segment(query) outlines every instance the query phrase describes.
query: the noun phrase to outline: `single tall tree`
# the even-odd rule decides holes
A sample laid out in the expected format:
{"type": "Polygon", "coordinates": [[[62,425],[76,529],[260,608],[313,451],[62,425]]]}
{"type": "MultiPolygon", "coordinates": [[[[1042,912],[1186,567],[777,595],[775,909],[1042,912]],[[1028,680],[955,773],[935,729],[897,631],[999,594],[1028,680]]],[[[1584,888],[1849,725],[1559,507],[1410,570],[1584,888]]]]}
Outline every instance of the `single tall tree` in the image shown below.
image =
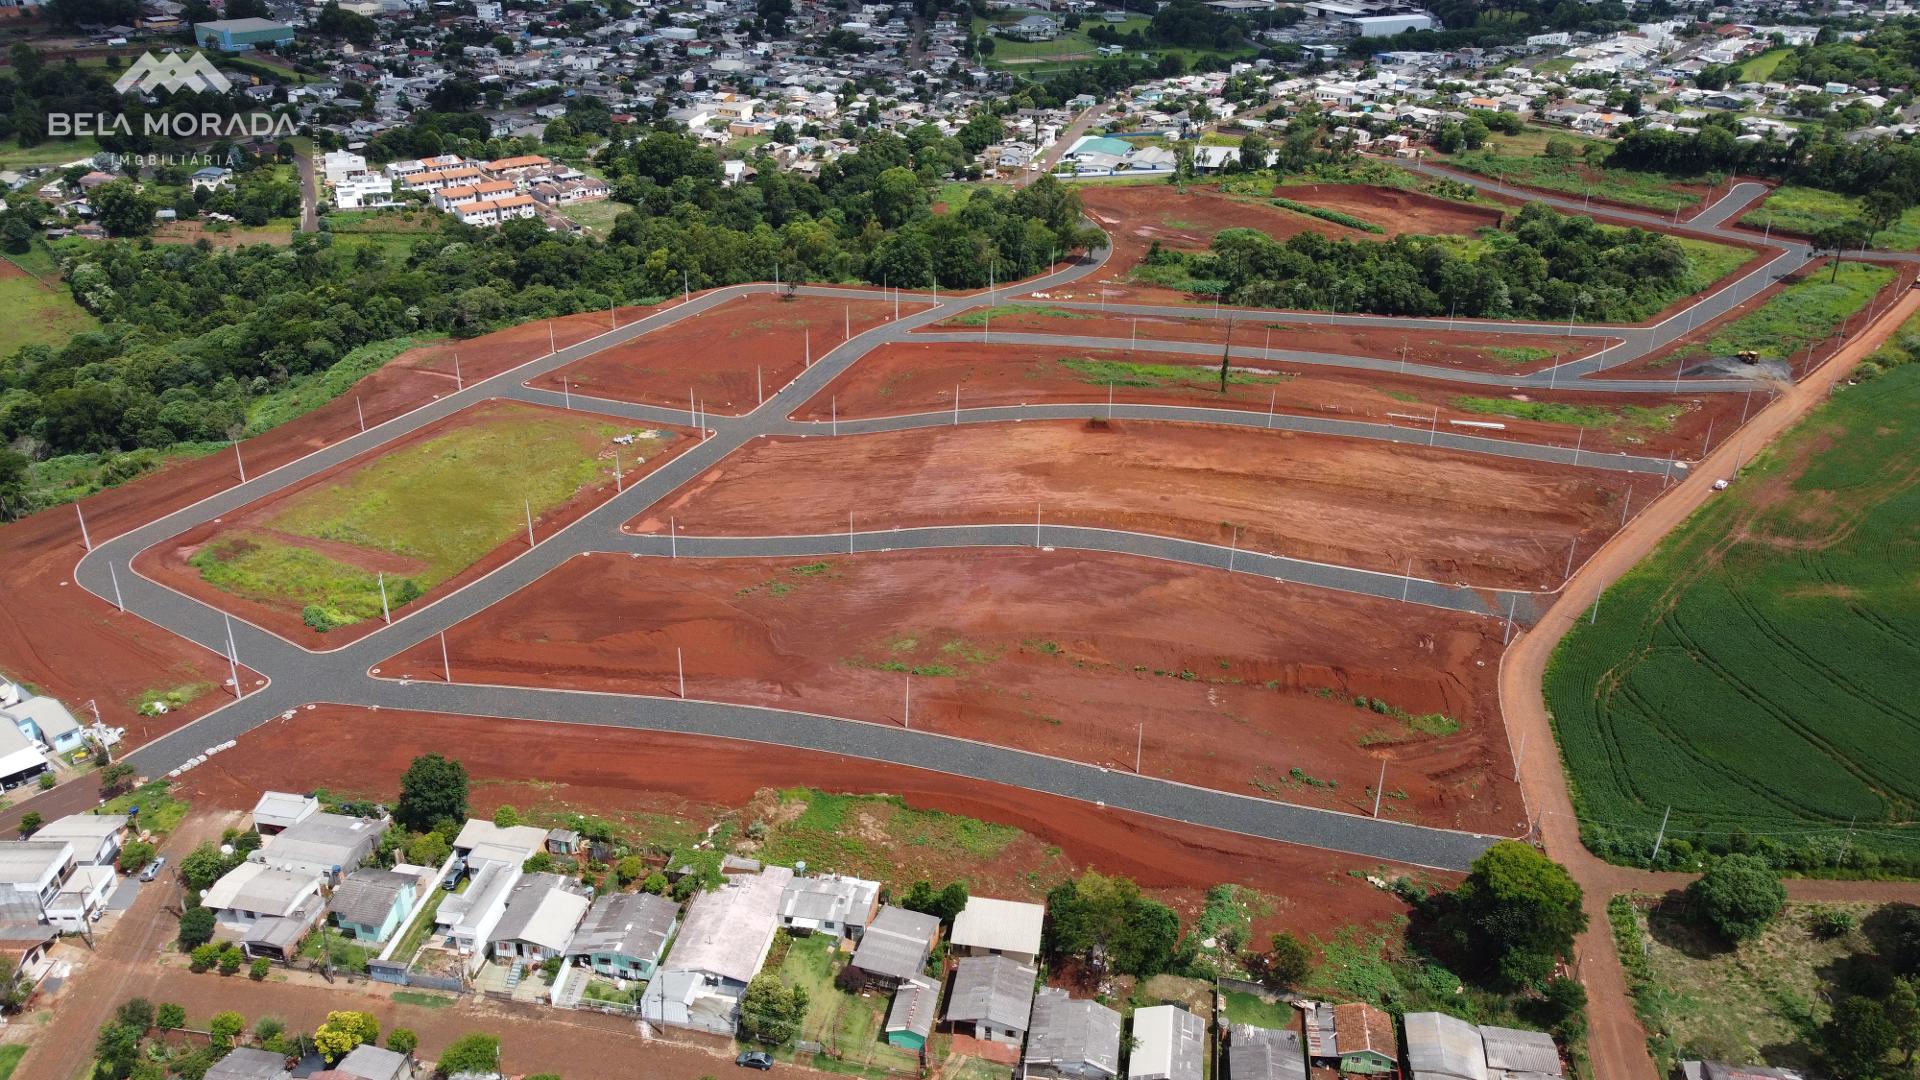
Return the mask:
{"type": "Polygon", "coordinates": [[[437,753],[429,753],[415,758],[401,779],[399,799],[394,811],[396,821],[412,831],[428,831],[443,821],[458,821],[466,817],[469,785],[467,770],[460,763],[443,757],[437,753]]]}

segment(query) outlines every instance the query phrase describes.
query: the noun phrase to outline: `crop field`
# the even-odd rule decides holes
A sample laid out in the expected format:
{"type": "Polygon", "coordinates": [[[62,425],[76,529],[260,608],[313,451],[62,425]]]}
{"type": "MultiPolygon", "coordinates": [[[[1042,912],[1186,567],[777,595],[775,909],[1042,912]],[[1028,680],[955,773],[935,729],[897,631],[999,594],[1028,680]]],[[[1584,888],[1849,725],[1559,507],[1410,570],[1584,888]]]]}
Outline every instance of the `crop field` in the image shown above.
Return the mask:
{"type": "MultiPolygon", "coordinates": [[[[1745,227],[1808,235],[1823,227],[1862,217],[1860,200],[1855,197],[1812,187],[1786,185],[1774,190],[1761,205],[1740,218],[1739,224],[1745,227]]],[[[1873,242],[1876,247],[1906,251],[1920,250],[1920,206],[1907,210],[1886,229],[1875,234],[1873,242]]]]}
{"type": "Polygon", "coordinates": [[[1822,866],[1858,850],[1920,854],[1920,707],[1911,691],[1920,660],[1920,600],[1913,578],[1920,533],[1920,370],[1909,364],[1845,390],[1749,467],[1734,486],[1699,513],[1601,599],[1596,623],[1581,620],[1557,650],[1544,686],[1590,845],[1605,854],[1646,853],[1666,807],[1673,807],[1668,842],[1726,842],[1737,832],[1809,851],[1822,866]]]}
{"type": "MultiPolygon", "coordinates": [[[[388,606],[398,608],[467,570],[500,545],[525,533],[529,515],[538,517],[563,508],[589,487],[612,479],[611,438],[630,430],[605,418],[585,417],[499,402],[480,406],[421,438],[284,499],[272,500],[217,527],[203,538],[183,539],[166,563],[219,592],[297,615],[309,630],[322,633],[381,618],[383,578],[388,606]]],[[[629,471],[664,452],[675,441],[672,433],[656,432],[624,449],[629,471]]]]}

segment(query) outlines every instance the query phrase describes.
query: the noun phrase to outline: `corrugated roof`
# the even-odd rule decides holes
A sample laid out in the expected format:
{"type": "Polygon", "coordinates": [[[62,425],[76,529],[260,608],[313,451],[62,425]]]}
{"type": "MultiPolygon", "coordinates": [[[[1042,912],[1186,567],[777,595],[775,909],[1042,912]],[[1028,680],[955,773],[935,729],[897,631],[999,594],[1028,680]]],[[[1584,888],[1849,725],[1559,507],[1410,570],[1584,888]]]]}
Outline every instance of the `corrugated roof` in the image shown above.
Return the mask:
{"type": "Polygon", "coordinates": [[[939,986],[923,976],[915,976],[902,982],[896,992],[886,1019],[885,1032],[910,1031],[925,1037],[931,1033],[939,994],[939,986]]]}
{"type": "Polygon", "coordinates": [[[903,979],[917,974],[923,969],[930,951],[931,942],[939,927],[939,920],[933,916],[892,906],[883,906],[866,929],[851,961],[853,966],[876,975],[903,979]]]}
{"type": "Polygon", "coordinates": [[[951,942],[956,946],[1025,954],[1037,954],[1040,944],[1045,911],[1044,905],[985,897],[972,897],[955,919],[951,942]]]}
{"type": "Polygon", "coordinates": [[[348,876],[333,893],[328,910],[342,921],[376,927],[383,924],[404,890],[418,885],[413,877],[387,870],[375,869],[361,869],[348,876]]]}
{"type": "Polygon", "coordinates": [[[679,906],[664,897],[645,893],[619,893],[600,897],[594,903],[577,931],[567,951],[569,956],[597,953],[616,954],[643,961],[656,961],[679,916],[679,906]]]}
{"type": "Polygon", "coordinates": [[[985,1021],[994,1025],[1022,1031],[1027,1029],[1034,996],[1035,969],[1005,956],[967,956],[958,961],[946,1013],[947,1021],[985,1021]]]}
{"type": "Polygon", "coordinates": [[[1491,1069],[1506,1072],[1538,1073],[1558,1076],[1562,1074],[1561,1058],[1551,1036],[1543,1032],[1482,1025],[1478,1030],[1483,1041],[1486,1064],[1491,1069]]]}
{"type": "Polygon", "coordinates": [[[1202,1080],[1204,1071],[1204,1052],[1205,1022],[1193,1013],[1173,1005],[1161,1005],[1137,1009],[1132,1019],[1136,1046],[1129,1058],[1128,1076],[1165,1078],[1169,1080],[1202,1080]]]}
{"type": "Polygon", "coordinates": [[[1066,991],[1044,986],[1033,998],[1026,1050],[1022,1061],[1029,1067],[1070,1067],[1078,1071],[1090,1068],[1112,1077],[1119,1069],[1121,1018],[1117,1012],[1095,1001],[1071,998],[1066,991]]]}
{"type": "Polygon", "coordinates": [[[1228,1064],[1232,1080],[1306,1080],[1308,1075],[1303,1041],[1298,1033],[1292,1030],[1264,1028],[1250,1025],[1233,1025],[1230,1032],[1228,1064]]]}
{"type": "Polygon", "coordinates": [[[1464,1020],[1438,1012],[1406,1013],[1403,1018],[1408,1064],[1417,1076],[1465,1080],[1488,1080],[1487,1063],[1479,1031],[1464,1020]]]}

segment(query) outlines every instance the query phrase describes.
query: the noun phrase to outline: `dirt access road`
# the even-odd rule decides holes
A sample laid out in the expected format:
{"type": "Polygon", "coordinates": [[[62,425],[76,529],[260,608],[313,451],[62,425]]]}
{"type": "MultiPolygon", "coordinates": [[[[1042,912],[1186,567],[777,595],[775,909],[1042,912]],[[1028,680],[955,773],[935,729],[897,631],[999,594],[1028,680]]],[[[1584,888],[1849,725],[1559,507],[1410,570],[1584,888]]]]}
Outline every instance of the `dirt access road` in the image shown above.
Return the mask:
{"type": "MultiPolygon", "coordinates": [[[[1560,639],[1609,586],[1633,567],[1714,493],[1712,486],[1828,397],[1833,387],[1920,307],[1920,292],[1909,292],[1824,366],[1774,400],[1734,439],[1706,458],[1687,479],[1613,536],[1572,578],[1543,618],[1508,650],[1499,669],[1502,708],[1511,736],[1526,748],[1521,763],[1523,787],[1549,855],[1567,866],[1584,889],[1590,927],[1576,944],[1580,975],[1589,992],[1590,1050],[1597,1080],[1642,1080],[1657,1075],[1611,937],[1604,908],[1612,895],[1631,890],[1665,891],[1691,880],[1685,875],[1644,873],[1602,862],[1584,849],[1542,692],[1545,667],[1560,639]]],[[[1800,898],[1879,900],[1908,899],[1920,894],[1920,887],[1909,883],[1847,882],[1789,882],[1789,893],[1800,898]]]]}

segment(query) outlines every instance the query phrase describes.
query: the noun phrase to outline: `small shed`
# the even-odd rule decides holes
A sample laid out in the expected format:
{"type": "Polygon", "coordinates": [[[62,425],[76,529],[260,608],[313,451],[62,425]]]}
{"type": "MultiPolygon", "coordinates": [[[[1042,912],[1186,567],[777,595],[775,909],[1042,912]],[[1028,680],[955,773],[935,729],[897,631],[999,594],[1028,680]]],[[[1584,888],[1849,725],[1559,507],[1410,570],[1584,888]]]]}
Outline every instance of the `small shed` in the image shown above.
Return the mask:
{"type": "Polygon", "coordinates": [[[1399,1056],[1395,1027],[1391,1016],[1377,1007],[1362,1003],[1347,1003],[1334,1006],[1334,1029],[1340,1072],[1370,1074],[1392,1073],[1397,1069],[1399,1056]]]}
{"type": "Polygon", "coordinates": [[[933,1025],[939,997],[939,986],[927,977],[916,975],[901,982],[896,991],[886,1018],[884,1029],[886,1041],[893,1046],[917,1052],[924,1052],[933,1025]]]}
{"type": "Polygon", "coordinates": [[[1521,1075],[1558,1077],[1563,1075],[1561,1058],[1557,1047],[1550,1035],[1543,1032],[1482,1025],[1477,1029],[1483,1041],[1486,1065],[1492,1077],[1521,1075]]]}
{"type": "Polygon", "coordinates": [[[546,850],[555,855],[574,855],[578,849],[581,841],[580,833],[572,830],[554,828],[547,833],[545,844],[546,850]]]}

